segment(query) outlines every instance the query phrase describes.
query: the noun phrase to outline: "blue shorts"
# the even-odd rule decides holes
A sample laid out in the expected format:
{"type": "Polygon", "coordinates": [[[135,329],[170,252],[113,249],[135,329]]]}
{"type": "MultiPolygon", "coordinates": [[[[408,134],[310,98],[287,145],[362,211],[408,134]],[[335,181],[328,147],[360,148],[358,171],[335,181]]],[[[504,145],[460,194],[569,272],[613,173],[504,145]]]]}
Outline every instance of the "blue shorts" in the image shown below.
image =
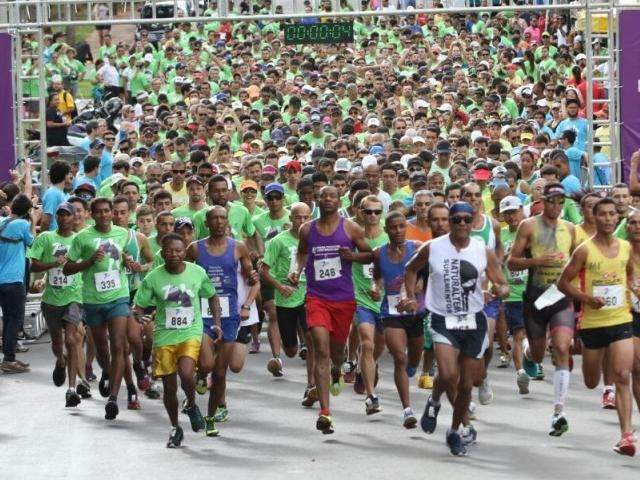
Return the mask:
{"type": "Polygon", "coordinates": [[[505,315],[508,327],[511,334],[513,335],[516,330],[523,329],[525,328],[524,324],[523,307],[522,302],[504,302],[504,307],[505,315]]]}
{"type": "Polygon", "coordinates": [[[365,307],[357,306],[355,315],[356,325],[367,324],[374,326],[376,331],[379,333],[383,333],[384,329],[380,315],[365,307]]]}
{"type": "MultiPolygon", "coordinates": [[[[232,317],[225,317],[221,318],[222,337],[221,342],[226,343],[234,342],[237,340],[240,327],[241,320],[239,315],[232,317]]],[[[204,333],[208,335],[213,341],[217,340],[217,335],[213,329],[213,318],[203,318],[204,333]]]]}
{"type": "Polygon", "coordinates": [[[85,320],[87,326],[92,327],[99,326],[116,317],[128,317],[130,314],[129,297],[125,297],[103,304],[84,304],[85,320]]]}
{"type": "Polygon", "coordinates": [[[502,301],[501,299],[492,299],[489,303],[485,305],[483,311],[485,315],[488,319],[492,319],[494,320],[498,318],[499,314],[500,308],[502,301]]]}

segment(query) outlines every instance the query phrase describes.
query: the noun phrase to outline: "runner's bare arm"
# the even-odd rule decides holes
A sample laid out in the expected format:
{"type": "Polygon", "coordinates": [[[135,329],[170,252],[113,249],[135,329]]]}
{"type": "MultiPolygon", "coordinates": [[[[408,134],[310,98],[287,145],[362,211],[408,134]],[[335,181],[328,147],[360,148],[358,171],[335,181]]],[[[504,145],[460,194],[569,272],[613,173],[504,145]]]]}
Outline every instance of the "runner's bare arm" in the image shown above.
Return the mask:
{"type": "Polygon", "coordinates": [[[208,297],[208,302],[209,308],[212,313],[214,327],[217,327],[218,331],[218,341],[222,338],[221,319],[221,310],[219,302],[219,298],[217,294],[216,294],[209,298],[208,297]]]}
{"type": "Polygon", "coordinates": [[[98,248],[91,257],[85,260],[77,262],[74,262],[70,260],[65,263],[63,267],[63,275],[70,275],[81,272],[90,268],[93,264],[102,260],[105,255],[103,251],[98,248]]]}
{"type": "MultiPolygon", "coordinates": [[[[253,271],[253,266],[247,246],[241,242],[236,242],[236,254],[241,266],[243,277],[248,280],[253,271]]],[[[260,290],[260,282],[258,281],[251,285],[246,297],[242,305],[250,306],[254,301],[260,290]]]]}
{"type": "Polygon", "coordinates": [[[345,221],[347,233],[355,244],[358,251],[354,251],[343,247],[340,250],[340,255],[342,259],[357,263],[366,264],[373,262],[373,255],[370,246],[366,243],[364,229],[354,222],[350,221],[345,221]]]}
{"type": "Polygon", "coordinates": [[[502,269],[502,264],[499,260],[495,252],[488,248],[486,249],[487,255],[487,277],[492,284],[496,294],[501,297],[506,297],[509,293],[509,287],[505,279],[502,269]]]}
{"type": "Polygon", "coordinates": [[[148,240],[146,236],[141,233],[137,233],[141,252],[141,256],[145,263],[142,266],[142,271],[146,271],[150,270],[153,264],[154,255],[152,251],[148,240]]]}
{"type": "Polygon", "coordinates": [[[584,268],[587,260],[588,250],[585,245],[580,245],[572,255],[569,262],[565,267],[558,281],[557,287],[561,292],[577,301],[594,306],[594,308],[599,308],[597,299],[581,291],[579,288],[572,284],[572,282],[584,268]]]}
{"type": "Polygon", "coordinates": [[[418,281],[418,272],[428,265],[430,244],[428,241],[422,245],[410,259],[405,269],[404,280],[404,285],[406,293],[406,299],[401,299],[397,309],[402,309],[402,311],[416,311],[417,307],[416,294],[416,289],[418,281]]]}
{"type": "Polygon", "coordinates": [[[197,251],[197,246],[196,242],[193,242],[187,247],[185,261],[192,262],[190,263],[195,263],[196,260],[198,256],[197,251]]]}
{"type": "Polygon", "coordinates": [[[504,260],[504,249],[501,241],[501,237],[500,233],[501,229],[499,222],[493,218],[491,218],[492,226],[494,233],[496,241],[495,253],[500,263],[504,260]]]}
{"type": "Polygon", "coordinates": [[[308,252],[307,237],[309,233],[310,226],[310,222],[307,222],[300,227],[299,234],[299,240],[298,249],[296,255],[297,267],[297,271],[289,274],[289,279],[294,286],[297,286],[300,276],[302,272],[305,267],[307,260],[308,252]]]}

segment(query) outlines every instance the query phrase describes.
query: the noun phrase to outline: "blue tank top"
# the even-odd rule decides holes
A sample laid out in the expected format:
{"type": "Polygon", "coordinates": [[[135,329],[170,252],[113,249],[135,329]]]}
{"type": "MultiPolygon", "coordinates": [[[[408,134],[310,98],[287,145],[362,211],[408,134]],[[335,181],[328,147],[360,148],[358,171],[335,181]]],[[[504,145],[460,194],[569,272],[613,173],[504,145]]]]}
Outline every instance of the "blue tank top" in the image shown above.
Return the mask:
{"type": "Polygon", "coordinates": [[[348,236],[344,227],[344,218],[341,217],[335,231],[329,235],[324,235],[319,232],[316,225],[317,220],[311,223],[307,241],[308,247],[308,254],[305,272],[307,283],[307,293],[312,296],[329,301],[346,301],[355,299],[351,270],[352,263],[341,259],[339,252],[339,247],[345,247],[355,251],[355,246],[352,240],[348,236]]]}
{"type": "Polygon", "coordinates": [[[379,263],[379,267],[382,275],[385,291],[381,306],[381,316],[384,317],[405,315],[396,310],[396,306],[400,298],[402,284],[407,263],[413,255],[416,250],[416,244],[410,240],[405,243],[405,252],[402,260],[398,263],[393,263],[388,256],[389,243],[380,248],[379,263]]]}
{"type": "MultiPolygon", "coordinates": [[[[197,246],[198,256],[195,262],[206,271],[216,290],[216,294],[218,295],[222,312],[221,318],[233,318],[238,316],[238,289],[237,276],[238,262],[235,258],[235,240],[231,238],[227,238],[227,247],[225,251],[222,255],[214,255],[210,254],[206,247],[207,238],[197,241],[197,246]]],[[[203,314],[203,318],[211,319],[203,314]]]]}

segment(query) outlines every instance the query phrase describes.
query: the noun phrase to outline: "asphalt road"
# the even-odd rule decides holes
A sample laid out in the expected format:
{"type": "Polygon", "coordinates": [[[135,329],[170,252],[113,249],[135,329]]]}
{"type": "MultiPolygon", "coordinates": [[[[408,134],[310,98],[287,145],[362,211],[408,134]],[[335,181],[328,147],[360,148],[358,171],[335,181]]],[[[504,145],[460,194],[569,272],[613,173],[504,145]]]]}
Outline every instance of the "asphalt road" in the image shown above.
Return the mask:
{"type": "MultiPolygon", "coordinates": [[[[51,379],[52,361],[48,343],[34,345],[21,359],[32,363],[32,374],[0,376],[0,479],[152,478],[157,479],[198,478],[271,479],[294,478],[314,479],[459,478],[488,479],[515,478],[550,479],[639,478],[640,458],[620,457],[611,450],[619,435],[616,412],[600,409],[601,388],[591,392],[584,388],[580,372],[573,376],[567,408],[570,431],[559,439],[548,436],[553,390],[550,380],[553,367],[546,365],[547,380],[532,383],[532,394],[522,398],[517,392],[514,369],[490,368],[490,378],[496,397],[490,406],[478,406],[477,420],[478,440],[467,458],[451,458],[443,441],[451,411],[444,401],[437,432],[428,436],[419,429],[405,430],[401,425],[401,409],[393,383],[391,358],[383,356],[379,389],[384,411],[368,418],[364,412],[364,397],[356,396],[350,386],[331,400],[336,433],[327,437],[314,429],[317,410],[300,407],[305,378],[303,362],[297,358],[285,362],[286,376],[275,380],[266,370],[268,344],[264,340],[262,353],[249,356],[244,372],[231,376],[228,386],[229,422],[218,425],[221,435],[214,439],[191,431],[187,417],[180,415],[185,437],[182,449],[170,450],[164,448],[170,427],[161,401],[141,398],[142,410],[127,412],[122,390],[120,402],[121,414],[115,422],[104,421],[104,402],[94,386],[94,399],[85,400],[76,409],[64,409],[64,387],[54,388],[51,379]]],[[[415,411],[420,415],[427,395],[412,380],[411,395],[415,411]]],[[[207,397],[198,396],[198,403],[204,410],[207,397]]]]}

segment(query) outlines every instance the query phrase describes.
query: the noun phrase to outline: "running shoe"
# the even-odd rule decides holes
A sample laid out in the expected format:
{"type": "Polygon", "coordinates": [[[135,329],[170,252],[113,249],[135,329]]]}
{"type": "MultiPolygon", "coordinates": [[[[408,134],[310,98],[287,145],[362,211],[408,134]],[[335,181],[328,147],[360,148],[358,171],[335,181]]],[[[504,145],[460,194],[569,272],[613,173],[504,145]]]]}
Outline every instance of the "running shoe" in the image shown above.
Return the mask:
{"type": "Polygon", "coordinates": [[[550,436],[554,436],[558,437],[567,432],[569,428],[568,422],[564,414],[565,413],[555,413],[552,417],[551,429],[549,433],[550,436]]]}
{"type": "Polygon", "coordinates": [[[127,399],[127,409],[130,410],[139,410],[141,409],[141,405],[138,399],[138,397],[137,392],[128,392],[127,399]]]}
{"type": "Polygon", "coordinates": [[[437,417],[441,406],[439,402],[434,401],[431,395],[430,395],[427,402],[425,406],[424,412],[421,418],[420,422],[422,430],[426,433],[430,434],[434,432],[436,428],[437,424],[437,417]]]}
{"type": "Polygon", "coordinates": [[[616,399],[615,392],[612,390],[607,389],[603,394],[602,399],[602,408],[605,409],[616,409],[616,399]]]}
{"type": "Polygon", "coordinates": [[[367,415],[371,415],[377,413],[379,413],[382,409],[380,405],[378,397],[373,395],[368,395],[365,401],[365,410],[367,415]]]}
{"type": "Polygon", "coordinates": [[[76,391],[80,396],[83,399],[91,398],[92,397],[91,393],[90,386],[87,381],[83,380],[81,380],[76,387],[76,391]]]}
{"type": "Polygon", "coordinates": [[[29,351],[29,347],[26,347],[21,339],[16,342],[16,346],[15,349],[17,353],[26,353],[29,351]]]}
{"type": "Polygon", "coordinates": [[[219,406],[218,406],[214,415],[214,419],[216,422],[223,423],[228,421],[229,417],[229,412],[226,406],[227,405],[221,405],[219,406]]]}
{"type": "Polygon", "coordinates": [[[119,408],[116,399],[109,399],[105,406],[105,419],[110,420],[114,420],[117,416],[119,412],[119,408]]]}
{"type": "Polygon", "coordinates": [[[267,370],[275,377],[282,377],[283,375],[283,364],[281,359],[275,357],[270,359],[267,365],[267,370]]]}
{"type": "Polygon", "coordinates": [[[334,433],[334,429],[332,419],[329,415],[319,415],[316,424],[316,429],[320,431],[324,434],[330,434],[334,433]]]}
{"type": "Polygon", "coordinates": [[[463,427],[461,437],[462,442],[465,447],[476,443],[477,437],[477,432],[472,425],[468,425],[463,427]]]}
{"type": "Polygon", "coordinates": [[[99,391],[102,397],[106,398],[109,396],[110,392],[110,384],[109,379],[106,373],[103,371],[98,385],[99,391]]]}
{"type": "Polygon", "coordinates": [[[353,384],[355,381],[356,370],[357,366],[355,362],[348,361],[343,364],[344,378],[345,383],[353,384]]]}
{"type": "Polygon", "coordinates": [[[30,368],[28,364],[16,360],[12,362],[4,360],[0,365],[0,370],[7,374],[13,374],[26,373],[30,372],[30,368]]]}
{"type": "Polygon", "coordinates": [[[144,391],[148,389],[150,385],[151,380],[145,367],[140,363],[133,363],[133,369],[135,373],[137,381],[137,385],[139,390],[144,391]]]}
{"type": "Polygon", "coordinates": [[[506,368],[510,365],[510,361],[511,359],[509,353],[505,352],[501,352],[499,358],[499,363],[496,368],[506,368]]]}
{"type": "Polygon", "coordinates": [[[418,387],[422,389],[432,389],[433,387],[433,377],[428,374],[422,373],[418,379],[418,387]]]}
{"type": "Polygon", "coordinates": [[[417,367],[415,366],[413,366],[407,365],[406,370],[406,372],[409,378],[413,378],[415,375],[417,371],[417,367]]]}
{"type": "Polygon", "coordinates": [[[255,354],[259,353],[260,349],[260,345],[259,341],[252,341],[252,342],[249,348],[249,354],[255,354]]]}
{"type": "Polygon", "coordinates": [[[203,417],[198,406],[194,403],[195,404],[190,407],[185,408],[184,411],[189,418],[191,425],[192,431],[197,432],[202,429],[205,429],[206,425],[203,417]]]}
{"type": "Polygon", "coordinates": [[[57,387],[61,386],[65,383],[66,377],[66,365],[59,365],[57,361],[52,374],[53,383],[57,387]]]}
{"type": "Polygon", "coordinates": [[[417,419],[413,410],[409,407],[408,407],[403,410],[403,426],[407,429],[411,429],[416,428],[417,423],[417,419]]]}
{"type": "Polygon", "coordinates": [[[207,376],[205,376],[197,375],[196,380],[196,384],[195,389],[198,394],[203,395],[207,392],[207,376]]]}
{"type": "Polygon", "coordinates": [[[85,377],[87,381],[92,382],[96,380],[97,378],[93,371],[92,366],[91,364],[85,366],[85,377]]]}
{"type": "Polygon", "coordinates": [[[529,388],[530,378],[528,374],[523,369],[517,372],[516,380],[520,395],[524,395],[529,394],[529,388]]]}
{"type": "Polygon", "coordinates": [[[479,401],[481,405],[487,405],[491,403],[494,399],[494,395],[492,390],[489,384],[487,379],[485,378],[482,383],[479,387],[478,391],[478,395],[479,401]]]}
{"type": "Polygon", "coordinates": [[[161,394],[159,385],[155,383],[152,383],[149,388],[145,391],[145,395],[150,399],[155,400],[161,398],[161,394]]]}
{"type": "Polygon", "coordinates": [[[302,343],[298,354],[300,359],[305,360],[307,359],[308,351],[308,349],[306,345],[302,343]]]}
{"type": "Polygon", "coordinates": [[[183,429],[179,426],[171,428],[169,439],[167,443],[167,448],[179,448],[184,437],[183,429]]]}
{"type": "Polygon", "coordinates": [[[204,416],[205,426],[205,435],[209,437],[218,436],[220,432],[216,429],[215,424],[215,418],[212,416],[206,416],[205,418],[204,416]]]}
{"type": "Polygon", "coordinates": [[[364,380],[361,372],[356,372],[353,386],[354,390],[355,393],[361,395],[365,393],[365,389],[364,380]]]}
{"type": "Polygon", "coordinates": [[[635,445],[635,438],[632,432],[625,432],[622,436],[620,441],[616,445],[613,450],[617,453],[622,455],[633,456],[635,455],[636,448],[635,445]]]}
{"type": "Polygon", "coordinates": [[[456,431],[449,429],[448,428],[446,436],[446,442],[450,450],[450,454],[453,456],[466,456],[467,451],[462,441],[460,434],[456,431]]]}
{"type": "Polygon", "coordinates": [[[527,374],[530,378],[535,378],[537,377],[539,373],[538,364],[529,359],[524,355],[523,356],[523,368],[527,374]]]}
{"type": "Polygon", "coordinates": [[[344,386],[344,377],[340,369],[336,368],[332,368],[331,375],[331,382],[329,388],[331,395],[336,396],[340,394],[344,386]]]}
{"type": "Polygon", "coordinates": [[[538,381],[540,381],[544,380],[545,376],[543,365],[540,362],[538,365],[537,363],[538,372],[536,376],[534,377],[533,378],[538,381]]]}
{"type": "Polygon", "coordinates": [[[75,407],[79,404],[81,403],[81,399],[77,392],[72,389],[68,389],[65,396],[66,402],[65,407],[75,407]]]}
{"type": "Polygon", "coordinates": [[[470,402],[468,409],[468,416],[470,420],[475,420],[476,418],[476,413],[477,407],[475,403],[474,402],[470,402]]]}
{"type": "Polygon", "coordinates": [[[305,389],[304,396],[302,402],[302,406],[307,407],[312,407],[317,400],[319,399],[317,390],[316,386],[310,386],[305,389]]]}

